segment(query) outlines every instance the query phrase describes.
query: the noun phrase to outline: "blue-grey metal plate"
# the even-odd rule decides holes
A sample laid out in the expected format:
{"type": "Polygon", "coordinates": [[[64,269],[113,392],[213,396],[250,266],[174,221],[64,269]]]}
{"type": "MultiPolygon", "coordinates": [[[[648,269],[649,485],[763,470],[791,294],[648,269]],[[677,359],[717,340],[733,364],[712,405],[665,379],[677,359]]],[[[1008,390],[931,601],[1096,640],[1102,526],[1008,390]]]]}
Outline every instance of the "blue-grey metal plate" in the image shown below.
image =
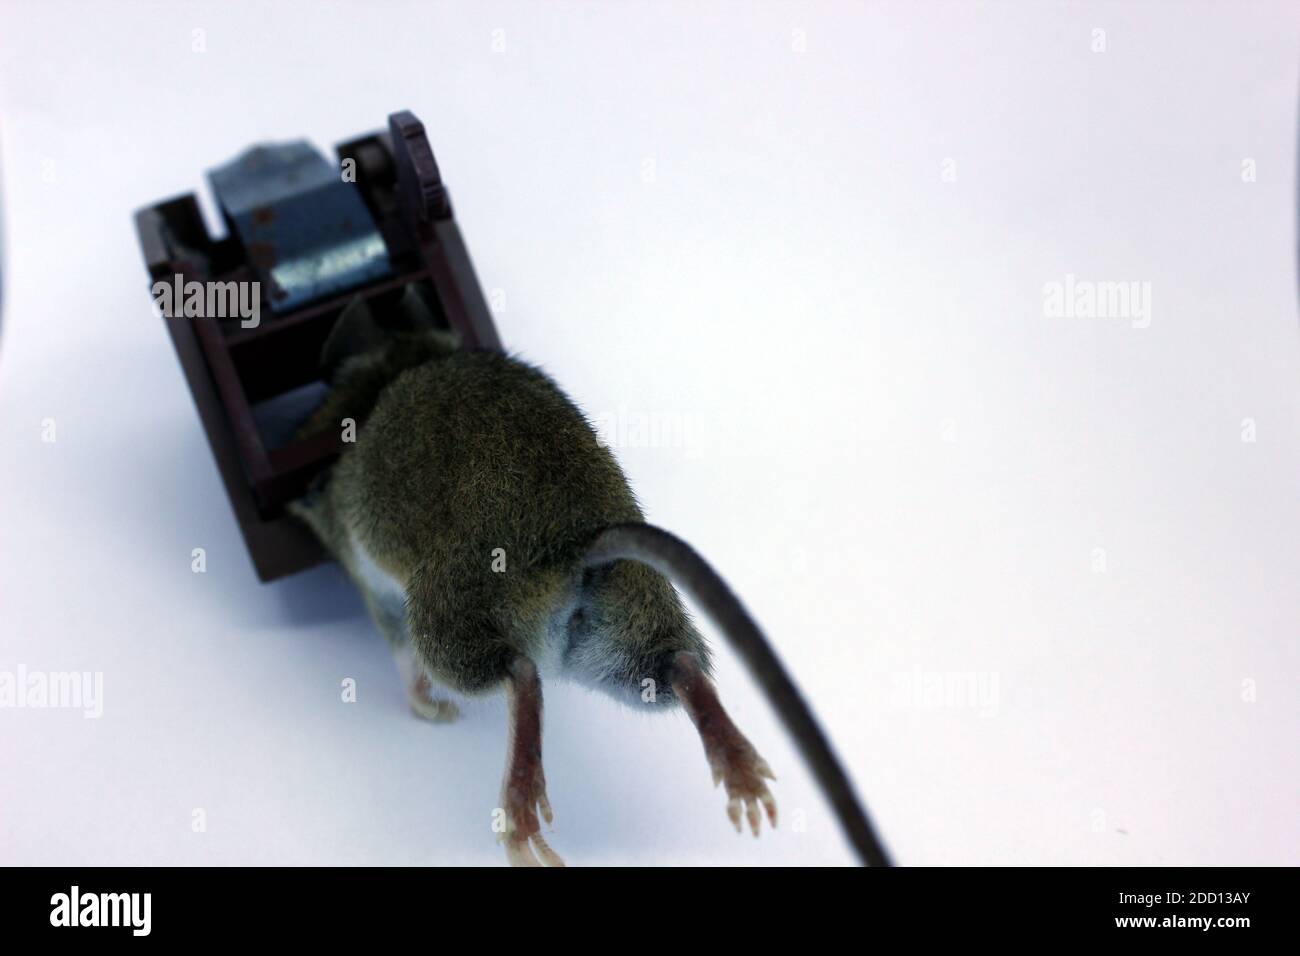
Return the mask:
{"type": "Polygon", "coordinates": [[[219,205],[233,234],[237,235],[258,278],[268,286],[266,298],[275,312],[286,312],[393,274],[388,250],[355,184],[344,182],[339,167],[327,161],[306,140],[256,146],[208,173],[219,205]]]}

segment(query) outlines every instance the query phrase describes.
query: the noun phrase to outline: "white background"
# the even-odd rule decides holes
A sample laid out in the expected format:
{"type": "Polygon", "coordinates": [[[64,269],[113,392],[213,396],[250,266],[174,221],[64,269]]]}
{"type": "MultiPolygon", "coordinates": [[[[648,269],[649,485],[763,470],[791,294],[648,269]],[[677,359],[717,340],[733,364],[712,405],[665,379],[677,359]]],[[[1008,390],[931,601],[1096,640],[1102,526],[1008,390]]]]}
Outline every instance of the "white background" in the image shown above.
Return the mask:
{"type": "MultiPolygon", "coordinates": [[[[0,862],[42,864],[247,863],[503,863],[489,826],[505,750],[500,708],[448,729],[408,715],[394,667],[343,576],[327,567],[266,587],[255,580],[168,338],[152,311],[131,212],[165,197],[204,188],[203,171],[257,141],[308,136],[326,151],[408,107],[425,121],[483,286],[505,294],[497,319],[508,346],[548,369],[590,413],[690,424],[683,445],[619,450],[650,519],[693,539],[747,599],[831,731],[899,862],[911,864],[1300,864],[1297,619],[1300,567],[1300,347],[1296,303],[1297,14],[1291,3],[1091,5],[637,4],[5,4],[0,25],[5,304],[0,335],[0,669],[102,671],[104,717],[64,710],[0,709],[0,862]],[[1045,316],[1044,283],[1079,280],[1151,282],[1151,323],[1045,316]],[[973,675],[996,682],[996,697],[931,705],[899,694],[911,682],[973,675]],[[339,702],[345,677],[358,681],[359,702],[339,702]],[[207,574],[190,572],[194,547],[207,549],[207,574]]],[[[686,717],[647,718],[574,686],[549,686],[545,749],[556,847],[572,864],[845,863],[851,859],[795,754],[734,656],[721,652],[723,698],[777,770],[782,829],[757,841],[732,833],[686,717]]]]}

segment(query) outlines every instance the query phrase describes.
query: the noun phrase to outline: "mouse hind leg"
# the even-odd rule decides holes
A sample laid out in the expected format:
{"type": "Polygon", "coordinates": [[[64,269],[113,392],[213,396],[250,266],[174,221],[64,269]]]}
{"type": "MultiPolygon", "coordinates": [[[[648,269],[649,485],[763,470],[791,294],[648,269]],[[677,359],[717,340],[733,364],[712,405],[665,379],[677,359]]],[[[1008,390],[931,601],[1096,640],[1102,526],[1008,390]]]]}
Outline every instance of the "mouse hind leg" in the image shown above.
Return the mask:
{"type": "Polygon", "coordinates": [[[436,723],[446,723],[458,719],[459,710],[455,702],[436,693],[434,684],[414,650],[410,637],[404,593],[398,583],[382,570],[356,538],[336,507],[332,487],[319,478],[304,496],[289,504],[289,512],[308,526],[329,552],[343,567],[361,592],[372,620],[393,651],[411,710],[418,716],[436,723]]]}
{"type": "Polygon", "coordinates": [[[770,767],[725,710],[710,676],[710,658],[705,642],[690,620],[670,580],[648,566],[629,560],[621,560],[589,572],[582,592],[581,609],[566,658],[568,669],[579,679],[636,708],[683,706],[696,728],[716,785],[723,785],[728,797],[727,814],[737,831],[745,818],[757,837],[763,814],[775,828],[778,809],[766,781],[775,778],[770,767]]]}
{"type": "Polygon", "coordinates": [[[539,815],[550,825],[553,821],[553,813],[547,796],[541,751],[542,706],[541,681],[535,664],[522,656],[512,663],[506,685],[510,717],[506,767],[503,779],[501,797],[502,837],[509,862],[514,866],[564,866],[563,861],[542,836],[539,815]]]}
{"type": "Polygon", "coordinates": [[[416,716],[433,723],[450,723],[456,721],[461,715],[460,709],[455,700],[431,677],[411,643],[407,641],[400,646],[394,646],[393,650],[411,710],[416,716]]]}
{"type": "Polygon", "coordinates": [[[775,774],[743,732],[734,723],[722,704],[715,686],[694,654],[684,651],[674,655],[670,669],[670,679],[676,697],[681,701],[697,730],[716,786],[723,785],[728,797],[726,812],[737,832],[742,832],[742,811],[755,837],[759,836],[762,813],[766,815],[773,829],[777,826],[777,807],[766,781],[775,779],[775,774]]]}
{"type": "Polygon", "coordinates": [[[393,596],[377,595],[363,587],[362,591],[370,614],[377,628],[385,638],[394,656],[411,711],[418,717],[434,723],[451,723],[460,717],[459,707],[449,695],[441,694],[413,646],[406,618],[406,609],[401,600],[393,596]]]}
{"type": "Polygon", "coordinates": [[[514,571],[496,576],[471,562],[461,566],[442,561],[434,573],[426,567],[417,570],[410,584],[408,607],[413,647],[433,678],[470,697],[505,691],[509,708],[507,756],[499,806],[493,811],[493,824],[505,846],[509,863],[519,866],[563,866],[563,861],[542,836],[541,821],[553,822],[542,762],[542,682],[535,659],[545,651],[543,629],[547,609],[558,597],[563,575],[514,571]]]}
{"type": "Polygon", "coordinates": [[[362,593],[373,621],[393,652],[411,711],[418,717],[436,723],[454,722],[460,715],[459,707],[448,695],[439,693],[415,647],[411,635],[406,593],[397,580],[382,570],[378,564],[353,536],[349,536],[347,546],[341,550],[342,562],[362,593]]]}

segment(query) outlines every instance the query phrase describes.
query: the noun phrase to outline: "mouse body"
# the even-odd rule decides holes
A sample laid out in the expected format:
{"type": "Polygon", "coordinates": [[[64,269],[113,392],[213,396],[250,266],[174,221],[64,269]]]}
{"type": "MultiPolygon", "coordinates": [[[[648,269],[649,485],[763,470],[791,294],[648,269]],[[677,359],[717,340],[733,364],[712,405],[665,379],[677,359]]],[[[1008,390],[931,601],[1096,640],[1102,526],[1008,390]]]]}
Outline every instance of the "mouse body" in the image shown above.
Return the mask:
{"type": "Polygon", "coordinates": [[[660,711],[684,704],[700,734],[716,782],[726,784],[731,821],[740,830],[742,810],[757,835],[762,807],[774,827],[777,807],[764,780],[774,779],[770,769],[722,708],[710,679],[711,653],[669,578],[643,560],[591,560],[592,544],[611,528],[641,526],[643,513],[616,459],[575,404],[540,369],[501,353],[463,349],[432,320],[427,302],[412,286],[394,317],[380,321],[358,297],[340,317],[321,356],[333,386],[299,437],[353,427],[355,438],[291,511],[307,523],[357,584],[376,624],[396,653],[413,711],[435,722],[454,722],[467,700],[503,691],[509,699],[510,737],[502,794],[503,834],[510,863],[562,865],[541,834],[539,818],[552,820],[541,762],[542,678],[563,677],[597,689],[635,708],[660,711]]]}

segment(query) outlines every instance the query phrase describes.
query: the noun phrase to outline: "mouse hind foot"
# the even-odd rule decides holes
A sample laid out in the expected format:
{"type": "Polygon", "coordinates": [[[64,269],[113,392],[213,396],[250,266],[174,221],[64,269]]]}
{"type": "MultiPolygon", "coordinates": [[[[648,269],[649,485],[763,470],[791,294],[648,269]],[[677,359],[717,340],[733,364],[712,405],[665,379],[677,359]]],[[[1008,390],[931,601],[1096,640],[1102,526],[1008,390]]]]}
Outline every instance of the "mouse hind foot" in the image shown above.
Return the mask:
{"type": "Polygon", "coordinates": [[[461,712],[455,701],[435,696],[432,682],[428,675],[421,673],[412,681],[407,683],[408,700],[412,711],[416,716],[433,723],[452,723],[459,719],[461,712]]]}
{"type": "Polygon", "coordinates": [[[727,814],[737,832],[742,832],[742,813],[755,837],[759,835],[764,812],[773,828],[777,826],[777,805],[765,781],[775,779],[775,775],[753,745],[734,723],[721,704],[717,692],[698,659],[692,653],[679,653],[672,658],[671,671],[674,690],[697,729],[713,776],[714,786],[723,785],[728,797],[727,814]]]}
{"type": "Polygon", "coordinates": [[[416,656],[413,649],[408,643],[395,648],[395,654],[412,713],[422,719],[435,723],[443,724],[455,722],[461,715],[459,705],[447,695],[438,692],[438,687],[416,656]]]}
{"type": "Polygon", "coordinates": [[[542,836],[539,815],[549,825],[554,818],[547,795],[541,755],[542,696],[540,679],[535,664],[526,658],[519,658],[511,666],[506,684],[510,715],[510,732],[507,761],[501,796],[502,841],[505,845],[508,861],[513,866],[537,866],[562,867],[565,863],[542,836]]]}

